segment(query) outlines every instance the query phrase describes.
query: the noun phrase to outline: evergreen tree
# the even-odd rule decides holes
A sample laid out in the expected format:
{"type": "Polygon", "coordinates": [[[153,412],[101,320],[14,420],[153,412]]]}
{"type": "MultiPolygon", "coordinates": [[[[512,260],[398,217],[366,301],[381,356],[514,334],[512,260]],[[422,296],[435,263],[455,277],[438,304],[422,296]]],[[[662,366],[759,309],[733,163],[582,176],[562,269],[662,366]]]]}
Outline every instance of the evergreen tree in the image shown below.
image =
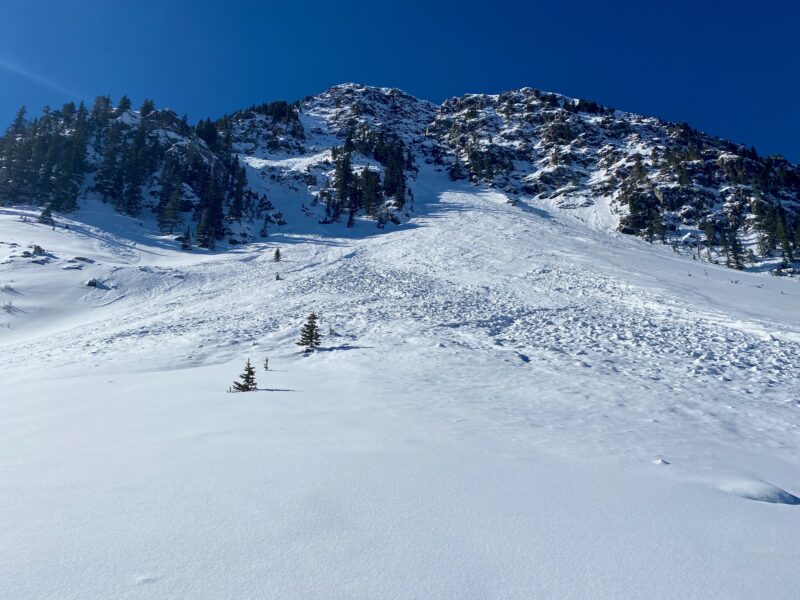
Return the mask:
{"type": "Polygon", "coordinates": [[[213,150],[217,147],[218,133],[216,126],[210,119],[200,120],[196,128],[197,135],[213,150]]]}
{"type": "Polygon", "coordinates": [[[48,203],[42,211],[38,219],[38,222],[44,224],[49,225],[53,225],[54,221],[52,211],[52,205],[48,203]]]}
{"type": "Polygon", "coordinates": [[[207,207],[203,211],[196,232],[196,239],[199,246],[211,250],[215,249],[215,240],[212,210],[207,207]]]}
{"type": "Polygon", "coordinates": [[[93,136],[94,146],[98,149],[100,147],[112,114],[112,102],[110,97],[106,96],[100,96],[95,99],[90,115],[88,123],[91,135],[93,136]]]}
{"type": "Polygon", "coordinates": [[[126,184],[121,203],[118,201],[118,208],[127,215],[137,216],[141,208],[142,198],[141,188],[144,182],[146,167],[146,134],[144,128],[141,124],[138,128],[132,144],[127,153],[125,164],[125,174],[126,184]]]}
{"type": "Polygon", "coordinates": [[[775,233],[776,241],[780,248],[784,266],[788,266],[792,263],[794,259],[791,245],[791,241],[784,224],[783,214],[778,214],[776,221],[776,226],[775,233]]]}
{"type": "Polygon", "coordinates": [[[117,112],[122,112],[126,111],[131,110],[132,104],[130,100],[127,95],[123,95],[120,99],[116,108],[117,112]]]}
{"type": "Polygon", "coordinates": [[[158,225],[162,232],[173,233],[174,227],[178,225],[182,221],[181,212],[182,201],[181,192],[181,185],[179,184],[172,193],[168,202],[161,207],[158,216],[158,225]]]}
{"type": "Polygon", "coordinates": [[[321,337],[316,314],[312,312],[308,317],[307,321],[301,331],[301,335],[300,340],[297,345],[305,347],[307,352],[308,351],[320,345],[321,337]]]}
{"type": "Polygon", "coordinates": [[[377,208],[380,191],[380,174],[368,168],[363,171],[361,176],[362,194],[363,202],[365,211],[368,216],[374,216],[377,208]]]}
{"type": "Polygon", "coordinates": [[[707,254],[709,262],[713,261],[712,260],[712,251],[714,247],[715,239],[715,232],[714,223],[709,219],[707,219],[704,226],[705,242],[707,250],[707,254]]]}
{"type": "Polygon", "coordinates": [[[223,238],[224,230],[223,194],[220,188],[215,174],[211,172],[207,174],[208,182],[205,191],[202,195],[200,206],[200,222],[197,228],[196,237],[199,246],[213,250],[215,246],[215,241],[223,238]]]}
{"type": "Polygon", "coordinates": [[[244,198],[246,183],[246,172],[244,167],[241,168],[235,167],[234,184],[233,197],[228,214],[228,218],[232,221],[241,221],[243,216],[244,208],[244,198]]]}
{"type": "Polygon", "coordinates": [[[721,246],[726,258],[726,265],[730,268],[743,269],[742,256],[742,250],[738,235],[737,228],[733,225],[726,225],[721,232],[721,246]]]}
{"type": "Polygon", "coordinates": [[[238,392],[248,392],[257,390],[257,385],[255,377],[255,368],[253,367],[248,358],[243,373],[239,376],[241,381],[234,382],[233,385],[234,390],[238,392]]]}
{"type": "Polygon", "coordinates": [[[274,249],[273,257],[273,261],[278,263],[281,259],[281,253],[279,248],[274,249]]]}
{"type": "Polygon", "coordinates": [[[733,266],[733,261],[731,251],[731,247],[730,240],[727,227],[723,227],[720,233],[720,244],[723,255],[724,254],[726,261],[726,266],[730,268],[733,266]]]}
{"type": "Polygon", "coordinates": [[[142,117],[146,117],[153,113],[155,109],[155,104],[153,100],[149,99],[145,99],[141,107],[140,108],[140,112],[142,117]]]}
{"type": "Polygon", "coordinates": [[[26,118],[27,110],[25,106],[21,106],[18,110],[16,114],[15,118],[10,127],[8,131],[9,136],[16,136],[21,135],[25,132],[27,123],[26,118]]]}
{"type": "Polygon", "coordinates": [[[120,125],[116,123],[109,128],[105,138],[105,144],[100,165],[95,178],[94,190],[101,194],[103,201],[112,200],[116,205],[121,201],[124,186],[123,169],[119,159],[121,132],[120,125]]]}
{"type": "Polygon", "coordinates": [[[185,251],[191,250],[191,229],[187,226],[186,230],[183,235],[181,239],[181,249],[185,251]]]}
{"type": "Polygon", "coordinates": [[[334,220],[339,218],[342,208],[349,203],[352,194],[353,182],[353,178],[351,156],[349,152],[341,152],[336,160],[334,176],[334,186],[336,193],[331,215],[334,220]]]}
{"type": "Polygon", "coordinates": [[[768,206],[757,221],[757,225],[760,231],[758,241],[758,246],[759,254],[763,257],[770,257],[776,246],[777,242],[778,225],[779,219],[776,209],[772,206],[768,206]]]}

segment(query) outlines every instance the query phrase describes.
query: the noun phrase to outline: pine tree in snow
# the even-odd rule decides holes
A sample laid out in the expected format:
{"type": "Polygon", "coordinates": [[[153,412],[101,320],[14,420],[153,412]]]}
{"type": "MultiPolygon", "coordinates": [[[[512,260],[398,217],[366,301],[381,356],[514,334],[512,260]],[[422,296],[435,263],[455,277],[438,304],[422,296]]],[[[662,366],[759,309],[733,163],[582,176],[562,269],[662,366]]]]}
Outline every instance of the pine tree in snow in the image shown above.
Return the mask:
{"type": "Polygon", "coordinates": [[[39,223],[49,225],[53,225],[54,223],[52,212],[52,206],[48,203],[42,211],[38,219],[39,223]]]}
{"type": "Polygon", "coordinates": [[[181,249],[185,251],[191,250],[191,229],[187,226],[186,230],[181,239],[181,249]]]}
{"type": "Polygon", "coordinates": [[[321,336],[317,322],[317,318],[316,314],[312,312],[309,316],[306,323],[301,330],[301,336],[300,341],[296,344],[306,348],[306,351],[310,350],[320,345],[321,340],[321,336]]]}
{"type": "Polygon", "coordinates": [[[255,377],[255,368],[253,367],[248,359],[246,363],[244,371],[240,376],[240,381],[234,382],[233,385],[233,389],[238,392],[248,392],[257,390],[257,385],[255,377]]]}
{"type": "Polygon", "coordinates": [[[273,254],[273,261],[278,262],[281,260],[281,253],[279,248],[276,248],[273,254]]]}

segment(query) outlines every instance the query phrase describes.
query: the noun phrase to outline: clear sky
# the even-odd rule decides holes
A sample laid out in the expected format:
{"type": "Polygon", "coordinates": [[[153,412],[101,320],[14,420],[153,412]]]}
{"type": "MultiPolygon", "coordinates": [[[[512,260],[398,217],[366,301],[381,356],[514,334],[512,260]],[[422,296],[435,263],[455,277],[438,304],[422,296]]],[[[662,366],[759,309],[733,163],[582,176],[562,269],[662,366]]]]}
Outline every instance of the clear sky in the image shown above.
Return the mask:
{"type": "Polygon", "coordinates": [[[138,104],[146,96],[195,120],[267,100],[300,98],[344,81],[403,88],[414,95],[436,101],[467,92],[497,92],[525,85],[585,98],[623,109],[689,123],[699,129],[756,147],[762,154],[779,153],[800,163],[800,4],[799,0],[741,1],[540,0],[495,2],[415,0],[369,1],[132,0],[128,1],[0,0],[0,126],[8,123],[22,103],[35,113],[44,105],[58,106],[70,99],[88,99],[107,93],[115,100],[125,92],[138,104]]]}

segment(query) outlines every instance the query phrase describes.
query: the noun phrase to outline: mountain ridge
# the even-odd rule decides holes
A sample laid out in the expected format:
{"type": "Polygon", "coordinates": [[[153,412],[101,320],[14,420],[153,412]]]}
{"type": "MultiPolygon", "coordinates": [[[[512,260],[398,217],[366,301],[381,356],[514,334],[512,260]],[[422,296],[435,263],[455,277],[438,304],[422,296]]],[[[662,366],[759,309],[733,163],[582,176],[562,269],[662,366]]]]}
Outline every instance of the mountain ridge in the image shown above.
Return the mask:
{"type": "Polygon", "coordinates": [[[294,102],[277,101],[239,110],[213,121],[207,118],[194,125],[148,100],[135,112],[125,96],[114,108],[109,97],[98,97],[91,110],[71,104],[28,121],[22,111],[0,142],[0,201],[8,205],[31,203],[63,211],[73,210],[80,200],[99,199],[134,217],[151,211],[164,231],[193,229],[197,244],[209,248],[226,239],[245,243],[287,223],[284,214],[301,206],[306,217],[328,224],[364,218],[375,220],[379,226],[412,218],[415,175],[422,163],[447,171],[451,178],[502,191],[512,203],[543,204],[554,210],[595,209],[604,213],[590,220],[597,225],[673,245],[679,251],[737,268],[769,268],[779,273],[794,272],[800,239],[800,168],[780,157],[760,157],[755,150],[678,124],[527,87],[496,94],[463,94],[436,104],[395,88],[369,86],[348,82],[294,102]],[[291,197],[287,204],[272,201],[281,196],[291,197]]]}

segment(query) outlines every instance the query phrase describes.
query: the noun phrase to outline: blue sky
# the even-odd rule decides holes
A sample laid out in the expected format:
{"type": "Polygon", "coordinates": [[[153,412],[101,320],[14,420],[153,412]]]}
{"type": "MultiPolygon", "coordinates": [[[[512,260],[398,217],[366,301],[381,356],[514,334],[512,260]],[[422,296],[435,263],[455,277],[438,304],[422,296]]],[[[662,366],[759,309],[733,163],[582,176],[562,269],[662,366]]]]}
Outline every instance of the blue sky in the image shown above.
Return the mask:
{"type": "Polygon", "coordinates": [[[194,120],[273,99],[293,100],[345,81],[400,87],[417,96],[436,101],[467,92],[496,92],[525,85],[590,99],[622,109],[689,123],[698,128],[800,162],[800,2],[778,0],[768,3],[695,1],[645,2],[625,1],[431,2],[264,1],[140,0],[133,2],[96,1],[2,0],[0,7],[0,123],[7,124],[21,103],[36,113],[42,107],[109,93],[115,100],[125,92],[138,104],[145,96],[194,120]]]}

